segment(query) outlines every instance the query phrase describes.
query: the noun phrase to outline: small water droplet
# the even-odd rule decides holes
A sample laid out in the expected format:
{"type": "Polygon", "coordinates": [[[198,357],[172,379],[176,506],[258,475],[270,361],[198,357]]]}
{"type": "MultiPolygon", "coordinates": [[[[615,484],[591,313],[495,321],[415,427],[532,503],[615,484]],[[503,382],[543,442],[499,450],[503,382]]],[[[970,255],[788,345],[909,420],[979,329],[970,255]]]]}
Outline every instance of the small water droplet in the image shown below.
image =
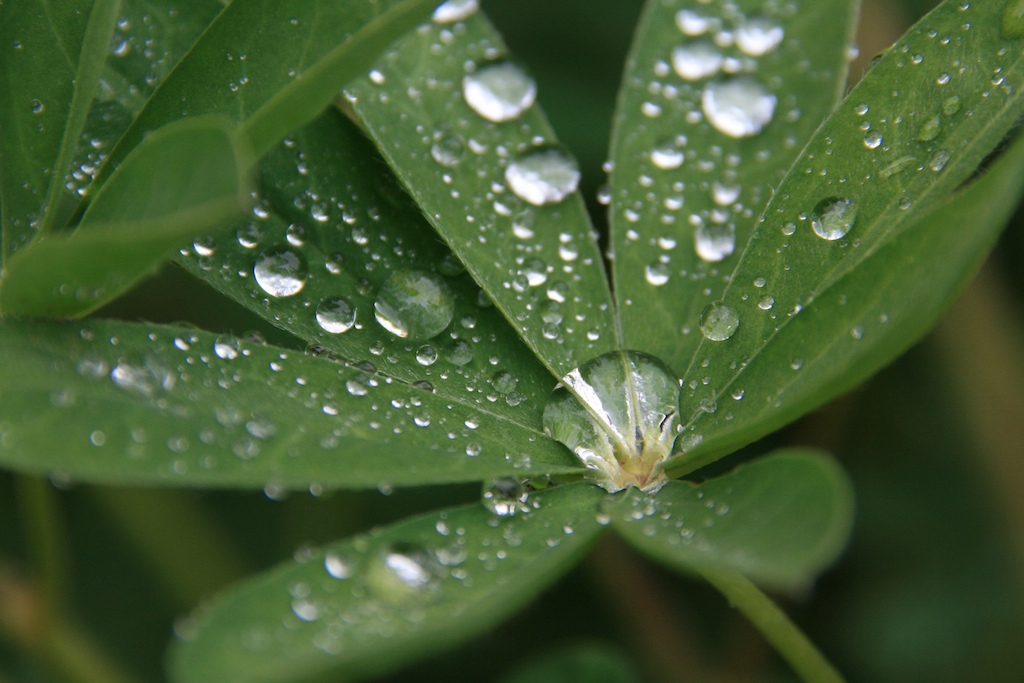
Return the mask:
{"type": "Polygon", "coordinates": [[[814,233],[823,239],[831,241],[837,240],[845,236],[852,228],[857,218],[858,210],[856,203],[849,198],[837,197],[829,197],[819,202],[815,207],[811,216],[811,225],[814,233]]]}
{"type": "Polygon", "coordinates": [[[341,580],[349,578],[352,574],[353,569],[351,561],[347,558],[337,553],[326,553],[324,560],[324,565],[327,572],[331,577],[341,580]]]}
{"type": "Polygon", "coordinates": [[[926,142],[934,140],[939,134],[941,130],[941,120],[939,115],[935,115],[924,123],[921,127],[918,133],[918,139],[921,141],[926,142]]]}
{"type": "Polygon", "coordinates": [[[720,69],[724,60],[723,56],[719,50],[710,40],[700,40],[676,47],[672,53],[672,63],[673,69],[680,78],[689,81],[697,81],[711,76],[717,73],[720,69]]]}
{"type": "Polygon", "coordinates": [[[864,145],[869,149],[875,149],[880,146],[883,141],[883,137],[881,133],[874,130],[868,131],[863,140],[864,145]]]}
{"type": "Polygon", "coordinates": [[[375,595],[387,602],[398,603],[435,597],[440,587],[441,567],[435,556],[422,546],[410,543],[395,543],[384,548],[370,563],[366,576],[367,582],[375,595]]]}
{"type": "Polygon", "coordinates": [[[286,230],[286,239],[289,244],[296,247],[300,247],[304,245],[308,236],[308,232],[304,226],[297,224],[290,224],[286,230]]]}
{"type": "Polygon", "coordinates": [[[513,516],[520,512],[527,512],[531,509],[527,503],[528,490],[521,480],[511,477],[502,477],[484,485],[482,493],[482,501],[485,507],[497,516],[506,517],[513,516]]]}
{"type": "Polygon", "coordinates": [[[760,57],[775,49],[782,42],[784,35],[784,31],[781,25],[766,17],[753,17],[740,22],[734,34],[735,41],[740,50],[749,56],[760,57]]]}
{"type": "Polygon", "coordinates": [[[698,36],[709,31],[712,27],[716,25],[716,20],[710,17],[706,17],[692,10],[684,9],[677,12],[675,16],[675,22],[677,27],[683,35],[694,36],[698,36]]]}
{"type": "Polygon", "coordinates": [[[40,114],[45,111],[45,107],[42,101],[38,99],[31,99],[31,112],[34,114],[40,114]]]}
{"type": "Polygon", "coordinates": [[[725,341],[732,337],[740,325],[740,319],[736,311],[722,301],[716,301],[707,305],[700,314],[699,326],[705,338],[711,341],[725,341]]]}
{"type": "Polygon", "coordinates": [[[684,160],[684,154],[682,150],[678,149],[675,138],[669,138],[658,144],[650,153],[650,161],[657,167],[663,170],[671,170],[680,167],[684,160]]]}
{"type": "Polygon", "coordinates": [[[667,283],[670,278],[670,268],[664,263],[657,262],[648,265],[645,269],[645,278],[647,282],[653,286],[661,286],[667,283]]]}
{"type": "Polygon", "coordinates": [[[457,166],[462,159],[465,153],[465,146],[462,139],[457,135],[450,133],[441,133],[435,140],[430,150],[432,158],[439,164],[446,167],[452,167],[457,166]]]}
{"type": "Polygon", "coordinates": [[[702,97],[702,109],[710,124],[721,133],[734,138],[750,137],[762,131],[773,117],[777,99],[761,82],[751,76],[744,75],[710,82],[704,90],[702,97]]]}
{"type": "Polygon", "coordinates": [[[318,324],[325,331],[332,334],[341,334],[348,331],[354,326],[356,317],[356,310],[349,300],[342,297],[326,297],[320,301],[317,307],[315,316],[318,324]]]}
{"type": "Polygon", "coordinates": [[[511,162],[505,172],[505,178],[514,194],[528,203],[538,206],[561,202],[577,189],[580,178],[580,172],[576,160],[556,147],[541,147],[511,162]]]}
{"type": "Polygon", "coordinates": [[[722,261],[734,252],[736,243],[735,226],[730,223],[725,224],[700,224],[694,232],[694,246],[696,254],[703,260],[712,263],[722,261]]]}
{"type": "Polygon", "coordinates": [[[438,352],[433,346],[427,345],[423,345],[417,350],[416,355],[417,362],[421,365],[426,367],[434,364],[438,357],[438,352]]]}
{"type": "Polygon", "coordinates": [[[961,98],[956,94],[945,99],[943,103],[943,113],[947,116],[952,116],[959,112],[961,105],[961,98]]]}
{"type": "Polygon", "coordinates": [[[727,206],[737,201],[742,190],[740,185],[725,183],[721,181],[716,181],[712,184],[711,193],[713,201],[720,206],[727,206]]]}
{"type": "Polygon", "coordinates": [[[951,153],[947,150],[941,149],[935,152],[928,162],[929,167],[935,172],[943,171],[951,156],[951,153]]]}
{"type": "Polygon", "coordinates": [[[455,22],[464,20],[476,13],[479,7],[479,0],[448,0],[436,8],[432,15],[432,19],[436,22],[442,24],[455,22]]]}
{"type": "Polygon", "coordinates": [[[308,269],[305,261],[299,253],[287,247],[278,246],[269,248],[259,256],[254,268],[254,274],[257,284],[269,295],[280,298],[289,297],[298,293],[304,288],[308,273],[308,269]]]}
{"type": "Polygon", "coordinates": [[[517,239],[526,240],[534,238],[533,226],[535,221],[535,216],[532,210],[528,209],[519,213],[513,218],[512,223],[513,234],[517,239]]]}
{"type": "Polygon", "coordinates": [[[536,83],[522,68],[510,61],[498,61],[480,66],[476,71],[465,76],[463,80],[463,95],[467,103],[477,114],[490,121],[498,123],[516,119],[532,105],[536,97],[536,83]]]}
{"type": "Polygon", "coordinates": [[[440,334],[450,323],[454,315],[454,299],[449,286],[438,276],[423,271],[412,270],[395,272],[380,288],[374,306],[376,319],[386,330],[399,337],[425,340],[440,334]]]}

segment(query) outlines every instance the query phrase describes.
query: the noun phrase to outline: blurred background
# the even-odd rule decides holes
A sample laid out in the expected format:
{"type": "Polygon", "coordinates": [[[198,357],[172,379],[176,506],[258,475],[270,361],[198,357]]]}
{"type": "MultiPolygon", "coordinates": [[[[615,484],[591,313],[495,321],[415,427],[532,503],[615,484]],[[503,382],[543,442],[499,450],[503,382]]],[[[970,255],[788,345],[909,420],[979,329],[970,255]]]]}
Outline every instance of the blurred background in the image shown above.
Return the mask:
{"type": "MultiPolygon", "coordinates": [[[[1024,213],[1019,212],[977,280],[934,333],[864,386],[748,450],[755,453],[783,444],[818,445],[834,452],[853,477],[858,503],[856,527],[850,549],[805,597],[783,600],[787,610],[852,682],[885,682],[1024,681],[1024,261],[1024,213]]],[[[303,547],[337,539],[408,514],[479,497],[477,486],[393,492],[293,494],[279,501],[261,493],[221,493],[109,488],[54,482],[20,482],[0,472],[0,613],[0,683],[50,683],[64,680],[2,637],[4,626],[31,629],[40,585],[69,597],[76,632],[116,659],[139,681],[161,681],[161,655],[177,618],[225,584],[290,557],[303,547]],[[60,576],[34,577],[31,567],[47,555],[58,557],[65,570],[60,576]],[[54,513],[50,533],[41,533],[30,520],[54,513]]],[[[389,681],[628,681],[749,682],[795,680],[755,631],[710,588],[652,565],[612,539],[597,546],[589,559],[523,613],[458,650],[395,675],[389,681]],[[542,679],[530,668],[551,658],[561,659],[568,678],[542,679]]],[[[577,153],[596,222],[603,224],[603,209],[593,200],[600,185],[617,85],[642,0],[483,0],[485,9],[538,81],[541,102],[566,146],[577,153]]],[[[300,341],[274,330],[171,266],[104,312],[102,316],[161,322],[188,322],[210,330],[240,333],[257,329],[271,342],[303,349],[300,341]]],[[[935,3],[928,0],[865,0],[852,80],[864,72],[867,63],[935,3]]]]}

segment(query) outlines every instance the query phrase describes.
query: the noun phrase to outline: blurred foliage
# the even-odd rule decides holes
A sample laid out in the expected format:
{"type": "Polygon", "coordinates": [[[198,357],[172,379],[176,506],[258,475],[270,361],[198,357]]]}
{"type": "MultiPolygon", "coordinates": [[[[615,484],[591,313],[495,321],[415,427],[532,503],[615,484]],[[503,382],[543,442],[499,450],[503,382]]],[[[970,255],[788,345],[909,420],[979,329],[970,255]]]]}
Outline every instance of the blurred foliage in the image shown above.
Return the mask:
{"type": "MultiPolygon", "coordinates": [[[[849,552],[802,603],[787,605],[799,624],[851,680],[871,683],[981,681],[993,683],[1020,681],[1024,666],[1024,551],[1021,527],[994,472],[1019,471],[1000,467],[962,405],[963,384],[950,381],[949,340],[932,336],[861,389],[771,437],[772,445],[812,445],[831,449],[851,473],[859,502],[856,532],[849,552]]],[[[281,561],[305,545],[321,543],[420,511],[477,498],[476,486],[337,494],[318,491],[277,500],[261,494],[103,489],[56,481],[52,499],[64,521],[64,575],[81,629],[143,681],[160,681],[162,652],[176,619],[193,603],[239,575],[281,561]],[[170,557],[187,558],[188,575],[169,577],[163,564],[170,557]],[[187,507],[187,520],[170,513],[187,507]]],[[[391,681],[533,680],[531,671],[590,666],[605,657],[623,670],[617,680],[630,680],[630,671],[616,653],[626,653],[643,680],[787,681],[786,669],[745,622],[707,585],[674,577],[610,541],[539,601],[491,634],[387,679],[391,681]],[[628,582],[630,601],[620,600],[628,582]]],[[[588,198],[600,184],[617,84],[642,0],[485,0],[484,6],[518,56],[538,79],[540,98],[563,142],[579,156],[588,198]]],[[[169,267],[161,275],[98,313],[99,317],[189,322],[212,331],[259,331],[271,342],[299,347],[300,343],[169,267]]],[[[19,504],[24,498],[13,474],[0,473],[0,588],[30,586],[32,551],[19,504]]],[[[1024,311],[1024,214],[1017,214],[994,257],[989,276],[1009,306],[991,326],[1020,325],[1024,311]]],[[[43,665],[22,656],[0,637],[0,683],[58,683],[43,665]]],[[[864,13],[900,24],[933,7],[933,0],[873,0],[864,13]]],[[[878,35],[897,36],[906,26],[871,23],[860,38],[863,53],[878,35]]],[[[978,360],[994,370],[1022,364],[1022,359],[991,354],[978,360]]],[[[1002,428],[1021,435],[1024,413],[1002,428]]],[[[1009,403],[1020,406],[1024,384],[1009,403]]]]}

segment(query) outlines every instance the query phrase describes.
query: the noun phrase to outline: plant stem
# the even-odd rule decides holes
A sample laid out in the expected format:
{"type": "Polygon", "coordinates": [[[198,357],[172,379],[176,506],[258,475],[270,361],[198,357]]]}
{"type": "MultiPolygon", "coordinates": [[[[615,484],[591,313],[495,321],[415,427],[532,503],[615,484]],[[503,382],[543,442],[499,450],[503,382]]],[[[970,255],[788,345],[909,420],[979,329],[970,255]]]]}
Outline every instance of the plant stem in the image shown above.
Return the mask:
{"type": "Polygon", "coordinates": [[[17,476],[16,482],[25,540],[33,569],[43,593],[42,608],[48,617],[64,601],[67,569],[63,524],[55,493],[49,482],[42,478],[30,476],[17,476]]]}
{"type": "Polygon", "coordinates": [[[724,570],[704,571],[697,568],[704,578],[723,594],[733,606],[745,615],[806,683],[843,683],[844,679],[810,641],[776,604],[750,581],[738,573],[724,570]]]}

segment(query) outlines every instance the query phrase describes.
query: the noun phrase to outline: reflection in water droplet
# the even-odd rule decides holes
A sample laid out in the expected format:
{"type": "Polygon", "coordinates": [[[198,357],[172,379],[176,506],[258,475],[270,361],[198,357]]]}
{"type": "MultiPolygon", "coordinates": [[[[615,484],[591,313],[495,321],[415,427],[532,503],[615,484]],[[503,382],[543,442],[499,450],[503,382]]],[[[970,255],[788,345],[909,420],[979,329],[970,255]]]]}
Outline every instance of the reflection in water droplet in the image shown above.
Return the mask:
{"type": "Polygon", "coordinates": [[[485,507],[495,515],[505,517],[513,516],[520,512],[528,512],[530,508],[527,504],[528,490],[520,480],[512,477],[502,477],[484,485],[482,493],[482,501],[485,507]]]}
{"type": "Polygon", "coordinates": [[[254,268],[254,274],[257,284],[269,295],[280,298],[293,296],[301,291],[305,285],[308,273],[307,264],[299,253],[287,247],[280,246],[269,248],[259,256],[254,268]]]}
{"type": "Polygon", "coordinates": [[[653,357],[633,351],[607,353],[585,363],[565,376],[553,392],[545,408],[543,418],[545,433],[569,447],[582,461],[594,482],[611,493],[631,486],[654,492],[667,481],[659,465],[670,455],[675,436],[679,394],[679,382],[665,365],[653,357]]]}
{"type": "Polygon", "coordinates": [[[734,252],[736,243],[735,226],[731,224],[700,224],[694,232],[694,245],[695,251],[700,258],[707,262],[718,262],[723,260],[734,252]]]}
{"type": "Polygon", "coordinates": [[[421,365],[426,367],[435,363],[438,357],[438,353],[436,349],[429,345],[422,345],[417,351],[416,356],[417,362],[421,365]]]}
{"type": "Polygon", "coordinates": [[[700,317],[699,326],[705,338],[711,341],[724,341],[733,336],[741,323],[737,312],[722,301],[716,301],[707,305],[703,310],[700,317]]]}
{"type": "Polygon", "coordinates": [[[863,142],[868,149],[875,149],[880,146],[883,140],[883,137],[881,133],[877,131],[871,130],[866,133],[863,142]]]}
{"type": "Polygon", "coordinates": [[[712,76],[720,70],[723,62],[723,57],[720,51],[711,41],[701,40],[676,47],[672,53],[672,62],[673,70],[683,79],[689,81],[695,81],[712,76]]]}
{"type": "Polygon", "coordinates": [[[781,25],[765,17],[755,17],[741,21],[735,32],[734,36],[737,47],[748,56],[759,57],[775,49],[781,42],[784,36],[784,31],[781,25]]]}
{"type": "Polygon", "coordinates": [[[473,73],[466,75],[463,80],[463,94],[466,102],[477,114],[492,122],[502,122],[516,119],[532,105],[536,97],[536,83],[522,68],[510,61],[499,61],[481,66],[473,73]]]}
{"type": "Polygon", "coordinates": [[[682,150],[678,149],[675,138],[670,138],[658,144],[650,153],[650,161],[657,167],[663,170],[671,170],[680,167],[684,160],[684,154],[682,150]]]}
{"type": "Polygon", "coordinates": [[[648,283],[654,286],[660,286],[666,284],[670,278],[670,271],[667,265],[659,262],[648,265],[645,269],[645,278],[648,283]]]}
{"type": "Polygon", "coordinates": [[[748,137],[759,133],[772,119],[777,101],[776,97],[762,83],[751,76],[740,76],[712,81],[706,87],[702,96],[702,108],[706,117],[713,127],[724,134],[736,138],[748,137]]]}
{"type": "Polygon", "coordinates": [[[348,300],[342,297],[326,297],[318,304],[315,315],[318,325],[327,332],[334,334],[341,334],[351,329],[355,325],[356,309],[348,300]]]}
{"type": "Polygon", "coordinates": [[[375,595],[386,602],[397,603],[413,600],[421,600],[435,597],[440,588],[441,567],[436,557],[422,546],[410,543],[397,543],[386,547],[371,561],[367,573],[366,580],[375,595]]]}
{"type": "Polygon", "coordinates": [[[398,337],[425,340],[440,334],[450,323],[454,314],[454,300],[450,288],[439,276],[422,271],[412,270],[398,272],[392,275],[380,289],[374,306],[376,319],[385,329],[398,337]]]}
{"type": "Polygon", "coordinates": [[[479,4],[478,0],[447,0],[435,9],[432,15],[432,19],[438,23],[451,23],[463,20],[468,18],[478,11],[479,4]]]}
{"type": "Polygon", "coordinates": [[[823,239],[831,241],[837,240],[843,237],[851,230],[857,217],[858,211],[857,204],[848,198],[830,197],[819,202],[815,207],[811,215],[811,226],[815,234],[823,239]]]}
{"type": "Polygon", "coordinates": [[[525,201],[536,206],[560,202],[576,190],[580,179],[580,172],[576,160],[556,147],[544,147],[535,150],[511,162],[505,171],[505,178],[514,194],[525,201]]]}

